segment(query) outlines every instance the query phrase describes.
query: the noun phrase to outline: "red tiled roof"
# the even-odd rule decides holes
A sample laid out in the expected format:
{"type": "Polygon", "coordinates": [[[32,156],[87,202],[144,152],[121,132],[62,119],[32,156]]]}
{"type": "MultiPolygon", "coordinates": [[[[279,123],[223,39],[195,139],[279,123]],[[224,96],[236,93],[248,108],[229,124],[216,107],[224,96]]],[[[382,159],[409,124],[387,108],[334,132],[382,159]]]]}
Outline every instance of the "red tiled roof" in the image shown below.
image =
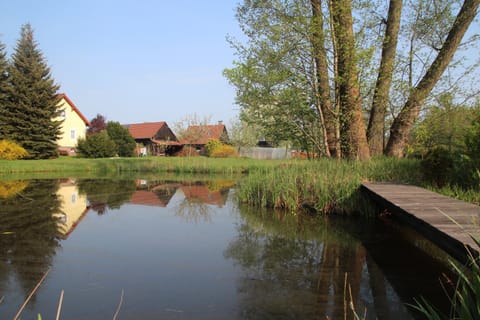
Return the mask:
{"type": "Polygon", "coordinates": [[[152,122],[133,124],[128,124],[122,125],[127,128],[134,139],[149,139],[153,138],[156,134],[166,123],[164,121],[160,122],[152,122]]]}
{"type": "Polygon", "coordinates": [[[167,204],[157,197],[157,195],[153,192],[145,190],[138,190],[133,193],[133,194],[129,202],[133,204],[145,205],[146,206],[151,206],[166,207],[167,204]]]}
{"type": "Polygon", "coordinates": [[[191,201],[208,204],[212,205],[216,205],[222,208],[225,204],[225,199],[222,195],[220,191],[210,191],[206,186],[202,185],[185,185],[181,187],[181,189],[185,196],[185,198],[191,201]]]}
{"type": "Polygon", "coordinates": [[[63,93],[59,94],[59,95],[60,100],[63,99],[69,104],[72,108],[79,116],[85,123],[87,126],[91,126],[90,122],[89,121],[80,111],[65,93],[63,93]]]}
{"type": "Polygon", "coordinates": [[[185,139],[181,140],[183,144],[206,144],[209,139],[220,139],[222,135],[225,131],[225,125],[221,124],[216,125],[201,125],[189,126],[186,131],[185,135],[185,139]]]}

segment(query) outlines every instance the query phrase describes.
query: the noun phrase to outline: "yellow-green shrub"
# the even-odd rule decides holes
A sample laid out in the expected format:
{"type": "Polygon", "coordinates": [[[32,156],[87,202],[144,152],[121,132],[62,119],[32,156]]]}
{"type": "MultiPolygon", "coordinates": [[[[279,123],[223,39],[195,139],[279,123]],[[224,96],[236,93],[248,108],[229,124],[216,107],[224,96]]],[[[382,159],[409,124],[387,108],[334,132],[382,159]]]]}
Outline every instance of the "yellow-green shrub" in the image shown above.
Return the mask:
{"type": "Polygon", "coordinates": [[[238,157],[238,154],[237,149],[229,145],[226,145],[222,144],[214,150],[213,151],[210,155],[210,157],[217,158],[237,157],[238,157]]]}
{"type": "Polygon", "coordinates": [[[16,143],[12,141],[8,140],[0,140],[0,159],[9,160],[15,160],[24,158],[28,156],[28,152],[22,147],[16,143]]]}
{"type": "Polygon", "coordinates": [[[208,139],[207,143],[205,145],[205,151],[207,156],[212,156],[212,155],[217,149],[223,145],[221,141],[217,139],[208,139]]]}

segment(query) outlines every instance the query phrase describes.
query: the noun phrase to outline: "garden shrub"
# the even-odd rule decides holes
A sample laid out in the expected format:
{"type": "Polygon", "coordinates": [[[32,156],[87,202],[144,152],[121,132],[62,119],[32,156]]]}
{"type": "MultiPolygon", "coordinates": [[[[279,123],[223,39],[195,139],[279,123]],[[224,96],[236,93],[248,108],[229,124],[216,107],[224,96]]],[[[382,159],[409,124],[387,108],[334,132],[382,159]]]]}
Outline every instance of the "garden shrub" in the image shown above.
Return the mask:
{"type": "Polygon", "coordinates": [[[453,154],[443,147],[437,147],[427,152],[427,153],[421,163],[422,168],[425,179],[438,187],[442,187],[448,184],[454,168],[454,159],[453,154]]]}
{"type": "Polygon", "coordinates": [[[8,140],[0,140],[0,159],[9,160],[16,160],[24,158],[28,156],[29,155],[27,151],[22,147],[18,144],[12,141],[8,140]]]}
{"type": "Polygon", "coordinates": [[[217,158],[237,157],[238,157],[238,153],[236,149],[233,146],[227,145],[222,144],[222,145],[216,148],[210,155],[210,157],[217,158]]]}
{"type": "Polygon", "coordinates": [[[77,146],[77,150],[80,157],[91,158],[99,158],[112,157],[116,155],[117,146],[113,140],[109,136],[106,131],[101,131],[103,132],[88,135],[84,138],[78,140],[77,146]]]}
{"type": "Polygon", "coordinates": [[[473,188],[478,188],[480,181],[480,177],[478,173],[478,169],[475,165],[475,161],[467,155],[450,151],[443,147],[436,147],[428,152],[422,161],[421,164],[423,171],[424,177],[427,181],[440,188],[448,185],[460,187],[464,189],[473,188]]]}
{"type": "Polygon", "coordinates": [[[223,145],[221,141],[217,139],[208,139],[207,143],[205,145],[205,151],[207,156],[212,156],[213,153],[219,148],[223,145]]]}
{"type": "Polygon", "coordinates": [[[199,156],[198,152],[197,151],[194,147],[186,145],[182,148],[182,149],[174,154],[174,156],[183,157],[190,157],[199,156]]]}

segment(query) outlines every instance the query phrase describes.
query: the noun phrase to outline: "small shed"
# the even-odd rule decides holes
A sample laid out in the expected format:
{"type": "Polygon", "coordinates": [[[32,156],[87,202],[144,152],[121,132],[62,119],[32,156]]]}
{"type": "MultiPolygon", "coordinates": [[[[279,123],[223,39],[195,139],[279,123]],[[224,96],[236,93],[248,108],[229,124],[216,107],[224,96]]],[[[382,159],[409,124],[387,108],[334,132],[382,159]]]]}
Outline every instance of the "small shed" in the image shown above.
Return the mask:
{"type": "Polygon", "coordinates": [[[181,145],[172,130],[168,126],[166,122],[160,121],[162,122],[151,122],[128,124],[123,124],[122,126],[128,129],[130,133],[137,143],[137,156],[154,155],[160,156],[165,155],[170,155],[181,149],[181,145]]]}

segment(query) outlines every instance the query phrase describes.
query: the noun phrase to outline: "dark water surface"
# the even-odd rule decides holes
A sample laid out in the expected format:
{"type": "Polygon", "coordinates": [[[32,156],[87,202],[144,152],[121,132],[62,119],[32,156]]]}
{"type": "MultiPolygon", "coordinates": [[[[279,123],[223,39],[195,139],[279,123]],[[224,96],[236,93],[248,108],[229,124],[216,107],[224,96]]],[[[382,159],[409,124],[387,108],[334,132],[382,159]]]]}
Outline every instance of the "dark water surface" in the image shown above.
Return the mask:
{"type": "Polygon", "coordinates": [[[327,219],[263,211],[237,205],[234,196],[234,181],[213,180],[182,183],[170,181],[118,180],[64,180],[0,181],[0,319],[12,319],[30,292],[48,270],[48,275],[23,312],[20,319],[36,319],[38,313],[45,319],[55,319],[60,293],[64,290],[61,319],[112,319],[119,307],[118,319],[323,319],[343,319],[345,310],[352,316],[347,301],[351,301],[360,315],[370,319],[411,319],[415,316],[406,304],[423,295],[445,309],[448,305],[441,288],[439,278],[448,271],[444,264],[425,253],[436,249],[424,239],[386,220],[331,217],[327,219]]]}

